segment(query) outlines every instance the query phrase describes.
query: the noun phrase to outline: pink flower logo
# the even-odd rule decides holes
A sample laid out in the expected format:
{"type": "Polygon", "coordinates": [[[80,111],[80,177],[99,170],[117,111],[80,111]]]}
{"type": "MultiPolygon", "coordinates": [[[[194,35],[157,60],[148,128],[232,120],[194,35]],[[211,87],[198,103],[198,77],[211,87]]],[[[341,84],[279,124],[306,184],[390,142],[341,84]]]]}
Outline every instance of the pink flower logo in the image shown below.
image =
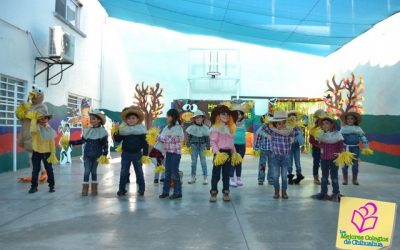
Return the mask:
{"type": "Polygon", "coordinates": [[[352,216],[351,223],[355,226],[359,233],[361,233],[365,231],[374,229],[378,220],[378,216],[373,216],[377,213],[377,208],[376,204],[372,202],[368,202],[357,210],[354,210],[352,216]]]}

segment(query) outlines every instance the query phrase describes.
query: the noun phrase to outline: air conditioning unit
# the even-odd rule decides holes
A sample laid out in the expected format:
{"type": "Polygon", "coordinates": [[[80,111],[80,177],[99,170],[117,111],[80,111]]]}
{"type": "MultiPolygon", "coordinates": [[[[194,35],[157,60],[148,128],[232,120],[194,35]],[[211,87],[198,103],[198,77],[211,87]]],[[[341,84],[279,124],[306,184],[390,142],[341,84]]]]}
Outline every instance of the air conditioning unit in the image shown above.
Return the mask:
{"type": "Polygon", "coordinates": [[[75,40],[73,36],[65,32],[61,26],[50,27],[49,34],[49,58],[57,61],[63,63],[74,63],[75,40]]]}

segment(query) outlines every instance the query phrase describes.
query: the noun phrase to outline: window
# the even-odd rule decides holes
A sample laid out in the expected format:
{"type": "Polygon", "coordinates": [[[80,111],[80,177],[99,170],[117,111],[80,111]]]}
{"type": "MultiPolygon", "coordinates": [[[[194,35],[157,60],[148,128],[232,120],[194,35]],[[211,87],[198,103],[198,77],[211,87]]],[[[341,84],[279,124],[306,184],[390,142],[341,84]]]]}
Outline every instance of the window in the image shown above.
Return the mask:
{"type": "Polygon", "coordinates": [[[82,5],[77,1],[75,0],[56,0],[56,5],[55,10],[57,14],[58,14],[71,25],[79,29],[79,23],[80,9],[82,5]]]}
{"type": "MultiPolygon", "coordinates": [[[[82,115],[81,113],[82,109],[81,108],[82,100],[85,99],[87,100],[86,104],[91,105],[92,99],[86,97],[71,93],[69,93],[68,96],[67,104],[67,108],[68,116],[72,118],[73,117],[78,117],[82,115]]],[[[81,127],[81,123],[76,123],[78,124],[73,124],[70,126],[75,127],[81,127]]]]}
{"type": "MultiPolygon", "coordinates": [[[[8,77],[0,74],[0,126],[12,126],[15,118],[15,108],[20,102],[25,102],[26,94],[26,83],[23,81],[8,77]],[[14,98],[16,95],[16,99],[14,98]]],[[[18,120],[17,124],[20,124],[18,120]]]]}

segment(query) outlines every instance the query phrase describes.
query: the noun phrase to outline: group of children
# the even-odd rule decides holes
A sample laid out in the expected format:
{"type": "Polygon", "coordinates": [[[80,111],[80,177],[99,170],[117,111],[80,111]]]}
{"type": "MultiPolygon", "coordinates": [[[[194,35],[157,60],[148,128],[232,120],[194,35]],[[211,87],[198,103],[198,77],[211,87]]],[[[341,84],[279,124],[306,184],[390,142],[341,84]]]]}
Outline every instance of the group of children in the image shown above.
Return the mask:
{"type": "MultiPolygon", "coordinates": [[[[182,183],[179,169],[183,145],[190,147],[192,160],[189,184],[194,184],[196,180],[197,159],[200,158],[204,185],[208,184],[206,156],[208,152],[214,155],[211,181],[210,202],[217,202],[218,186],[222,174],[222,192],[224,201],[230,201],[230,186],[236,187],[244,185],[241,178],[242,162],[245,152],[246,138],[245,113],[240,104],[229,108],[224,105],[218,105],[211,113],[211,129],[204,124],[206,116],[200,109],[193,114],[192,124],[184,131],[180,123],[180,113],[175,109],[170,109],[167,113],[167,124],[161,132],[157,134],[153,143],[149,143],[148,132],[143,124],[145,114],[137,107],[131,106],[123,109],[121,113],[122,123],[112,129],[113,140],[121,145],[121,167],[118,196],[127,195],[126,185],[129,181],[129,169],[133,164],[138,188],[138,195],[143,196],[145,192],[145,182],[142,165],[153,159],[160,171],[165,168],[164,176],[155,176],[155,183],[163,180],[163,188],[159,198],[182,199],[182,183]],[[171,181],[173,181],[173,193],[170,195],[171,181]]],[[[299,184],[303,178],[300,162],[300,148],[305,142],[301,122],[297,120],[298,112],[275,111],[262,117],[263,125],[256,131],[255,149],[260,151],[260,158],[258,178],[258,184],[263,185],[266,177],[269,184],[274,186],[274,199],[288,199],[287,184],[299,184]],[[296,179],[292,173],[293,162],[296,167],[296,179]],[[266,175],[268,161],[268,170],[266,175]]],[[[340,200],[337,159],[342,152],[349,152],[353,155],[352,162],[353,184],[358,186],[358,158],[360,154],[359,141],[363,142],[364,148],[368,149],[368,142],[363,131],[359,126],[362,117],[356,112],[346,112],[340,117],[344,125],[339,131],[336,125],[337,122],[321,109],[314,113],[315,124],[309,140],[312,146],[314,184],[321,185],[321,192],[313,197],[323,200],[340,200]],[[332,196],[328,195],[329,175],[332,182],[332,196]],[[318,170],[320,164],[323,176],[319,182],[318,170]]],[[[95,111],[90,114],[90,128],[84,128],[81,140],[70,141],[69,145],[84,145],[84,175],[82,187],[82,196],[88,196],[91,178],[91,195],[97,195],[97,165],[105,160],[108,153],[108,134],[104,126],[106,120],[103,112],[95,111]]],[[[47,124],[52,115],[45,113],[37,113],[31,117],[31,126],[33,153],[32,158],[33,167],[31,193],[37,192],[37,182],[41,161],[43,162],[48,174],[49,192],[55,192],[55,185],[52,164],[56,162],[54,141],[57,133],[47,124]]],[[[348,185],[348,165],[343,170],[343,185],[348,185]]]]}

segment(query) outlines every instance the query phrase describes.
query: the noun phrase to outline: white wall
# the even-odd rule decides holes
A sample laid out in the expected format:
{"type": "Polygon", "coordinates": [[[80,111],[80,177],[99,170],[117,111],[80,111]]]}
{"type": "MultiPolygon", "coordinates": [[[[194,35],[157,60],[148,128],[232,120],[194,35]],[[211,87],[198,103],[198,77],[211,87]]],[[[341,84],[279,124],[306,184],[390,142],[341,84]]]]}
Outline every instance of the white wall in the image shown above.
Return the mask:
{"type": "MultiPolygon", "coordinates": [[[[0,18],[14,26],[11,26],[0,20],[0,48],[1,52],[0,61],[0,73],[27,81],[31,85],[33,82],[35,57],[40,55],[35,48],[27,31],[31,33],[41,53],[45,56],[48,54],[49,26],[61,25],[64,29],[75,37],[75,64],[71,68],[64,72],[63,79],[59,85],[55,86],[50,86],[46,91],[45,101],[50,102],[55,105],[66,105],[68,92],[90,97],[95,100],[94,106],[100,106],[101,60],[101,56],[103,31],[107,14],[98,1],[90,0],[81,0],[83,7],[81,13],[81,24],[80,29],[88,36],[84,38],[70,28],[54,16],[55,6],[55,0],[42,0],[38,1],[28,0],[1,0],[0,18]]],[[[38,85],[45,86],[44,74],[35,81],[38,85]]],[[[43,68],[44,64],[37,64],[36,72],[43,68]]],[[[55,69],[51,72],[56,73],[59,67],[55,65],[55,69]]],[[[57,77],[51,81],[56,83],[59,78],[57,77]]]]}
{"type": "MultiPolygon", "coordinates": [[[[184,34],[160,28],[108,18],[105,32],[104,47],[104,84],[103,106],[112,110],[120,110],[125,106],[129,105],[133,102],[134,85],[140,82],[151,83],[160,82],[164,88],[164,100],[167,105],[174,99],[181,98],[187,98],[188,58],[188,49],[193,48],[239,49],[241,61],[241,84],[240,95],[251,96],[317,97],[322,95],[324,88],[323,81],[324,77],[323,66],[324,58],[232,41],[213,37],[184,34]]],[[[227,99],[236,94],[234,90],[230,92],[224,92],[220,89],[213,89],[202,93],[193,93],[192,99],[227,99]]]]}
{"type": "Polygon", "coordinates": [[[376,25],[370,30],[364,34],[358,37],[336,52],[327,57],[326,62],[328,74],[337,73],[337,80],[349,75],[353,71],[357,76],[362,75],[364,79],[364,83],[366,91],[364,95],[366,99],[364,105],[366,114],[382,115],[387,114],[396,115],[400,115],[400,88],[400,14],[396,14],[376,25]]]}

